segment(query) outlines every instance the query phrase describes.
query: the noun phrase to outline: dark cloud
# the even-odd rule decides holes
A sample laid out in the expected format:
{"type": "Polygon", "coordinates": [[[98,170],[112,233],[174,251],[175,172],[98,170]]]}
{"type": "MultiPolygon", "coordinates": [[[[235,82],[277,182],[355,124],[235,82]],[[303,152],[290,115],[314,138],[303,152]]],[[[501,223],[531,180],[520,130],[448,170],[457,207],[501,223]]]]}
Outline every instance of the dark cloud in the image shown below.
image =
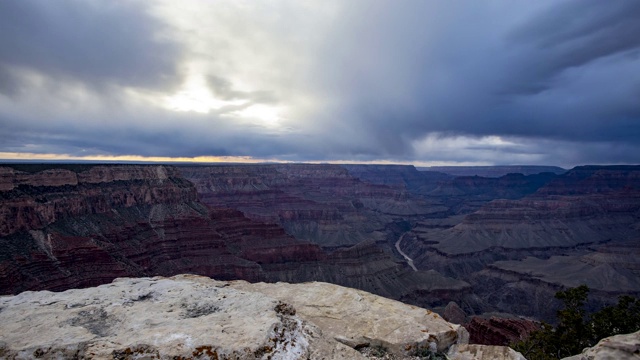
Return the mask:
{"type": "Polygon", "coordinates": [[[405,2],[400,5],[377,1],[365,5],[357,1],[331,38],[320,68],[316,71],[327,95],[342,98],[339,118],[353,118],[358,127],[372,133],[375,145],[369,151],[397,156],[412,156],[408,143],[434,133],[473,136],[498,136],[569,141],[638,143],[640,127],[638,89],[640,85],[640,63],[637,54],[640,44],[640,3],[635,1],[607,2],[592,1],[550,2],[535,11],[518,6],[493,7],[478,3],[441,4],[433,2],[405,2]]]}
{"type": "Polygon", "coordinates": [[[168,2],[24,1],[0,1],[0,151],[162,156],[236,155],[293,160],[370,160],[548,164],[570,166],[582,163],[640,162],[640,35],[640,2],[633,0],[606,2],[595,0],[484,3],[473,1],[451,3],[417,0],[398,2],[379,0],[307,3],[289,2],[242,6],[232,2],[205,3],[196,1],[183,8],[168,2]],[[195,103],[204,94],[188,87],[203,85],[219,102],[206,113],[170,111],[163,104],[178,91],[195,103]],[[262,120],[256,105],[284,108],[282,118],[262,120]]]}
{"type": "Polygon", "coordinates": [[[0,66],[0,93],[5,95],[11,97],[18,95],[21,91],[21,87],[20,80],[16,78],[16,76],[10,71],[4,67],[0,66]]]}
{"type": "MultiPolygon", "coordinates": [[[[543,90],[550,88],[548,82],[555,76],[569,68],[583,66],[604,57],[617,55],[640,47],[640,37],[636,35],[640,32],[640,2],[629,0],[625,0],[612,4],[606,4],[596,0],[564,2],[534,17],[524,25],[507,37],[512,46],[527,46],[534,57],[529,61],[525,62],[527,78],[521,81],[531,89],[543,90]]],[[[527,94],[527,89],[516,88],[509,89],[515,91],[522,90],[527,94]]]]}
{"type": "Polygon", "coordinates": [[[52,2],[39,0],[0,1],[0,68],[4,71],[11,71],[12,67],[28,68],[50,76],[57,76],[97,85],[116,83],[137,86],[165,86],[176,81],[176,61],[181,49],[176,44],[158,40],[158,34],[164,25],[146,12],[144,1],[123,1],[65,0],[52,2]]]}

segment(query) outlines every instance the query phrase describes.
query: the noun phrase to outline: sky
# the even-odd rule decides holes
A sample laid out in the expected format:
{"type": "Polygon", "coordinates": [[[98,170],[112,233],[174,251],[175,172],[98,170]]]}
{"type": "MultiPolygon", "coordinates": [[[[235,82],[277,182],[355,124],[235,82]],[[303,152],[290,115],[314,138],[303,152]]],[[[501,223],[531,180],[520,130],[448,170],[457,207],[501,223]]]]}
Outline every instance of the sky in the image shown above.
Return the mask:
{"type": "Polygon", "coordinates": [[[640,0],[523,1],[335,0],[300,1],[186,0],[135,1],[69,0],[0,0],[0,159],[81,159],[122,160],[351,162],[406,163],[421,165],[498,165],[519,164],[573,166],[584,164],[640,164],[640,0]]]}

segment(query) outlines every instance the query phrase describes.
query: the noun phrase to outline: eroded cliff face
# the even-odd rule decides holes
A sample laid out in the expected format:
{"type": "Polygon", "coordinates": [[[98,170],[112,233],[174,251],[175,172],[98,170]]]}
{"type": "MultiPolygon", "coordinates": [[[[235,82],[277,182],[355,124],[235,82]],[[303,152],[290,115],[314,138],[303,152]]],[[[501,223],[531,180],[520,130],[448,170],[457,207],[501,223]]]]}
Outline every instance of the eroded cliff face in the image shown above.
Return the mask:
{"type": "Polygon", "coordinates": [[[121,166],[83,166],[84,171],[76,172],[56,167],[31,173],[4,166],[0,168],[0,236],[7,236],[20,231],[40,229],[62,218],[93,214],[104,214],[118,207],[149,206],[159,204],[174,204],[197,201],[197,192],[174,168],[162,166],[141,166],[123,165],[121,166]]]}
{"type": "Polygon", "coordinates": [[[396,174],[397,179],[410,179],[414,185],[422,175],[412,167],[363,167],[360,172],[353,173],[354,167],[325,164],[273,164],[275,165],[193,166],[179,167],[182,174],[196,185],[200,200],[211,207],[225,206],[240,210],[249,218],[282,226],[286,232],[297,239],[311,242],[322,247],[327,256],[325,260],[303,266],[290,263],[261,266],[268,274],[268,281],[323,281],[365,290],[384,296],[423,306],[439,306],[452,300],[477,304],[471,297],[470,284],[441,275],[435,271],[412,271],[394,250],[393,245],[399,236],[410,227],[412,220],[441,213],[447,209],[436,200],[432,201],[413,195],[404,182],[379,180],[396,174]]]}
{"type": "Polygon", "coordinates": [[[389,229],[397,215],[377,215],[372,209],[351,205],[355,201],[368,202],[367,197],[404,204],[412,204],[399,191],[383,186],[366,185],[351,177],[342,168],[310,166],[292,167],[215,167],[197,168],[207,174],[196,184],[226,188],[221,199],[209,197],[209,207],[200,201],[195,187],[174,167],[143,165],[115,165],[103,166],[81,165],[24,165],[17,168],[1,167],[3,185],[0,224],[0,291],[5,294],[31,290],[60,290],[99,285],[123,276],[174,275],[180,273],[191,273],[223,279],[242,279],[252,281],[326,281],[424,305],[437,305],[444,301],[461,301],[470,294],[470,284],[440,275],[436,271],[414,272],[391,251],[385,238],[395,233],[389,229]],[[326,248],[287,233],[281,224],[303,228],[310,222],[326,229],[320,234],[342,234],[343,246],[326,248]],[[336,188],[328,199],[320,202],[333,186],[344,183],[346,188],[336,188]],[[272,212],[278,215],[278,221],[263,222],[272,212]],[[275,192],[264,188],[265,184],[276,187],[275,192]],[[254,190],[241,192],[245,185],[254,190]],[[365,224],[368,218],[378,224],[365,224]]]}
{"type": "Polygon", "coordinates": [[[509,174],[514,174],[533,175],[543,173],[552,173],[560,175],[568,170],[554,166],[519,165],[511,166],[435,166],[423,168],[420,170],[425,170],[439,172],[454,176],[476,176],[493,178],[497,178],[509,174]]]}
{"type": "Polygon", "coordinates": [[[531,320],[518,318],[514,318],[492,317],[486,318],[475,316],[469,322],[463,325],[470,332],[470,343],[488,345],[502,345],[506,346],[526,339],[532,331],[540,330],[540,324],[531,320]]]}
{"type": "Polygon", "coordinates": [[[224,280],[239,279],[273,282],[324,281],[364,290],[444,313],[446,304],[455,300],[467,322],[474,315],[492,312],[505,312],[553,322],[559,303],[552,297],[557,290],[585,283],[593,289],[591,308],[614,300],[621,294],[639,295],[640,192],[638,167],[580,167],[561,175],[509,175],[488,180],[476,177],[452,178],[438,174],[424,174],[409,166],[348,166],[301,164],[166,167],[149,165],[42,165],[0,166],[0,288],[4,294],[37,289],[59,290],[103,284],[121,276],[167,276],[188,272],[224,280]],[[411,258],[418,271],[409,266],[407,258],[411,258]]]}
{"type": "Polygon", "coordinates": [[[284,232],[280,227],[250,220],[237,210],[208,208],[197,200],[196,189],[171,166],[81,166],[79,172],[63,169],[50,169],[30,173],[2,167],[4,191],[0,192],[3,200],[0,204],[0,291],[5,294],[40,289],[58,290],[98,285],[122,276],[171,275],[186,272],[226,279],[266,280],[271,277],[260,266],[287,262],[312,263],[327,257],[318,246],[297,240],[284,232]]]}
{"type": "Polygon", "coordinates": [[[249,218],[279,224],[290,234],[299,239],[304,239],[328,248],[334,248],[354,245],[364,240],[385,240],[388,236],[395,237],[395,233],[388,231],[387,226],[395,221],[406,221],[410,218],[441,211],[441,207],[413,197],[405,189],[378,184],[364,182],[353,176],[342,166],[328,164],[279,164],[275,165],[255,165],[180,167],[182,174],[195,184],[202,202],[213,207],[225,206],[240,210],[249,218]]]}
{"type": "MultiPolygon", "coordinates": [[[[636,256],[640,248],[640,167],[591,167],[573,169],[551,181],[533,193],[521,199],[499,199],[489,202],[473,213],[457,218],[424,221],[418,224],[405,243],[405,252],[411,256],[419,268],[432,268],[445,275],[468,281],[488,308],[493,306],[495,310],[529,316],[552,322],[559,304],[552,296],[560,289],[586,284],[592,289],[592,308],[614,300],[621,294],[640,295],[639,275],[640,263],[636,256]]],[[[473,314],[473,309],[466,307],[465,312],[473,314]]]]}

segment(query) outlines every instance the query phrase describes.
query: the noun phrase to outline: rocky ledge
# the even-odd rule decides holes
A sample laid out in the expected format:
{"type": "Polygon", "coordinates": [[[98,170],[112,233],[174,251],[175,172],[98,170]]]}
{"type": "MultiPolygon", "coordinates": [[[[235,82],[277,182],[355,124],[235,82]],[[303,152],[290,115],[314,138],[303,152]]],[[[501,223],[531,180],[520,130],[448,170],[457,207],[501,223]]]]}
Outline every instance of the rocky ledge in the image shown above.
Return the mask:
{"type": "Polygon", "coordinates": [[[640,331],[634,333],[617,335],[600,340],[594,347],[584,349],[584,350],[581,354],[565,358],[562,360],[605,360],[614,359],[618,360],[629,359],[640,359],[640,331]]]}
{"type": "Polygon", "coordinates": [[[388,359],[419,359],[426,354],[443,353],[454,359],[488,359],[500,354],[503,359],[522,359],[521,355],[506,347],[465,346],[469,335],[463,327],[449,323],[433,312],[361,291],[324,283],[286,284],[249,283],[242,281],[225,282],[194,275],[180,275],[169,278],[119,278],[112,283],[93,288],[69,290],[57,293],[47,291],[35,292],[27,291],[18,295],[0,297],[0,357],[11,359],[45,358],[159,359],[365,359],[367,354],[383,352],[388,359]]]}

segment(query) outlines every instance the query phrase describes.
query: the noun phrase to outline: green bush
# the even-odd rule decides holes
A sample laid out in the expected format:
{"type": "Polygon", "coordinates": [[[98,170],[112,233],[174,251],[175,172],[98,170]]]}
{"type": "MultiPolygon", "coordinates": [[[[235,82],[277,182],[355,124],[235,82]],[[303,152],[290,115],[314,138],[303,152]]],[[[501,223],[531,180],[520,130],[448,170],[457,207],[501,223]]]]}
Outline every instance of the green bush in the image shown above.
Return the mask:
{"type": "Polygon", "coordinates": [[[584,348],[593,346],[601,339],[613,335],[630,333],[640,330],[640,300],[627,296],[620,297],[617,305],[608,306],[588,316],[583,308],[588,296],[589,288],[585,285],[556,293],[555,297],[563,302],[563,308],[557,312],[558,323],[556,327],[543,323],[541,329],[532,333],[526,340],[513,344],[513,348],[522,353],[528,360],[537,360],[558,359],[580,353],[584,348]]]}

